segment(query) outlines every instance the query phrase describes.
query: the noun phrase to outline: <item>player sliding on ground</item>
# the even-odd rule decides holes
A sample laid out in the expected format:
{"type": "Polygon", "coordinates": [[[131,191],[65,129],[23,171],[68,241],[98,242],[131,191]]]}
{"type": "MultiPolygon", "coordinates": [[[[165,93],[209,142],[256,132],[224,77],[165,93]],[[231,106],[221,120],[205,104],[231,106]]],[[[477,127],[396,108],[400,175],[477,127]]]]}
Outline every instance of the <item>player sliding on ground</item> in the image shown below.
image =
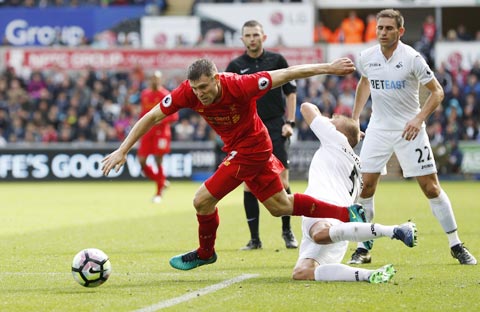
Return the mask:
{"type": "Polygon", "coordinates": [[[199,59],[189,66],[187,73],[187,80],[182,83],[138,121],[117,150],[105,157],[102,169],[105,176],[113,169],[118,170],[126,161],[126,156],[137,140],[155,124],[182,108],[190,108],[199,113],[222,139],[227,156],[211,177],[202,184],[194,196],[193,203],[197,213],[199,247],[192,251],[174,257],[169,261],[172,267],[182,270],[189,270],[202,265],[214,263],[218,258],[214,248],[219,219],[217,204],[226,195],[245,182],[248,187],[273,216],[279,217],[285,215],[303,215],[316,218],[331,217],[346,222],[356,221],[363,222],[365,217],[361,206],[355,205],[340,206],[321,201],[305,194],[287,194],[284,188],[279,174],[284,168],[280,161],[272,154],[272,145],[267,129],[256,112],[256,99],[262,96],[271,89],[278,87],[292,80],[301,79],[323,74],[345,75],[353,72],[356,68],[349,58],[342,58],[329,63],[299,65],[277,70],[260,72],[247,75],[240,75],[232,73],[219,73],[213,62],[206,59],[199,59]]]}
{"type": "MultiPolygon", "coordinates": [[[[314,218],[302,217],[302,239],[299,251],[299,257],[293,272],[293,278],[299,280],[336,281],[367,281],[371,283],[379,283],[388,282],[394,275],[396,271],[390,263],[377,270],[361,269],[347,266],[340,263],[344,257],[348,246],[348,241],[364,242],[366,248],[370,249],[374,239],[386,237],[402,241],[407,247],[413,247],[417,244],[416,227],[414,223],[409,222],[396,226],[366,223],[344,223],[337,219],[314,218]]],[[[302,103],[301,112],[305,120],[321,143],[310,164],[308,184],[305,193],[316,198],[341,205],[349,205],[356,201],[361,191],[362,183],[360,172],[360,160],[353,150],[360,140],[360,130],[357,122],[348,117],[335,115],[332,119],[322,116],[317,106],[310,103],[302,103]]]]}

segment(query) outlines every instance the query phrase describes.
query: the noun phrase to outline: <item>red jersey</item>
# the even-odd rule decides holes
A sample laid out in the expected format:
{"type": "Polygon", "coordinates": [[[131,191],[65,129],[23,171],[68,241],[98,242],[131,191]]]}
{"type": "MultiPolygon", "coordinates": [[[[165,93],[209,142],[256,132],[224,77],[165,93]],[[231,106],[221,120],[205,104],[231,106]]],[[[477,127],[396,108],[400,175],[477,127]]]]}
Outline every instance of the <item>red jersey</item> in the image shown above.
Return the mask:
{"type": "MultiPolygon", "coordinates": [[[[140,141],[140,145],[137,152],[138,155],[146,157],[151,154],[156,155],[163,155],[170,152],[171,132],[170,123],[174,122],[178,120],[178,113],[175,113],[162,120],[161,122],[155,125],[146,133],[142,137],[140,141]]],[[[160,102],[170,92],[161,86],[158,90],[146,89],[141,92],[141,110],[140,117],[144,115],[160,102]]]]}
{"type": "Polygon", "coordinates": [[[240,75],[233,73],[220,73],[220,80],[222,95],[220,100],[207,106],[203,105],[193,92],[187,79],[172,91],[170,95],[164,98],[160,105],[162,112],[167,115],[173,114],[182,108],[190,108],[199,113],[224,142],[223,150],[227,152],[236,151],[238,159],[245,159],[248,163],[252,161],[263,161],[268,160],[272,152],[272,144],[266,128],[257,113],[256,100],[271,89],[272,82],[269,73],[265,71],[247,75],[240,75]]]}
{"type": "MultiPolygon", "coordinates": [[[[163,87],[159,86],[157,90],[153,90],[149,88],[142,91],[140,96],[141,102],[141,109],[140,118],[143,116],[159,103],[160,103],[163,98],[169,94],[169,91],[163,87]]],[[[158,124],[153,127],[156,128],[162,128],[156,130],[164,130],[170,133],[170,126],[169,124],[178,120],[178,114],[174,114],[164,119],[158,124]]],[[[170,134],[167,136],[171,136],[170,134]]]]}

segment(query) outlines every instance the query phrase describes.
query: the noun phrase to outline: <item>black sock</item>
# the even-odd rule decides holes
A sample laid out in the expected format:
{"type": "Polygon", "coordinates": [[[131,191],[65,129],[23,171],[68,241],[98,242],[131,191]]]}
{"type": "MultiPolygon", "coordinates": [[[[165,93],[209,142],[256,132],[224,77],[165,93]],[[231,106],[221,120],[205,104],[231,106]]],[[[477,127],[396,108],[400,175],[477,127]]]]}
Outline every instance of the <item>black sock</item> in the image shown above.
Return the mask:
{"type": "Polygon", "coordinates": [[[251,239],[259,239],[259,204],[257,198],[250,192],[244,192],[244,206],[247,220],[251,235],[251,239]]]}
{"type": "MultiPolygon", "coordinates": [[[[290,216],[283,216],[281,217],[282,221],[282,231],[287,231],[291,229],[290,220],[290,216]]],[[[287,194],[291,194],[291,191],[289,186],[286,190],[287,194]]]]}

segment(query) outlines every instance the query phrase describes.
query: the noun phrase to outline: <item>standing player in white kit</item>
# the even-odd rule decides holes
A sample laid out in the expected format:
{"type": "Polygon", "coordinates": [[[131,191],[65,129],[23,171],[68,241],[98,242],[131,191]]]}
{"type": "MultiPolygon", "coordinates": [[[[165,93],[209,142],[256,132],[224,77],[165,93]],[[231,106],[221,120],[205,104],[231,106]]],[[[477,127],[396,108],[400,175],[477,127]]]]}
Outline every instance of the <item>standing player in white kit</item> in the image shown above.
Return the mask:
{"type": "MultiPolygon", "coordinates": [[[[370,95],[372,99],[372,113],[360,154],[362,165],[363,187],[359,200],[365,210],[368,222],[374,218],[374,196],[381,173],[386,173],[386,165],[392,154],[396,154],[405,178],[415,177],[423,192],[428,199],[432,212],[447,235],[452,256],[462,264],[473,265],[477,263],[475,257],[465,248],[458,235],[456,222],[451,203],[447,195],[442,189],[438,180],[437,171],[428,136],[425,129],[425,120],[440,104],[444,96],[443,90],[433,72],[419,53],[399,40],[405,32],[403,16],[398,10],[387,9],[377,13],[377,34],[378,44],[361,52],[357,67],[362,76],[358,84],[352,118],[358,121],[361,113],[370,95]],[[419,102],[419,84],[423,85],[431,92],[421,109],[419,102]]],[[[371,262],[370,252],[360,243],[348,264],[358,264],[371,262]]]]}

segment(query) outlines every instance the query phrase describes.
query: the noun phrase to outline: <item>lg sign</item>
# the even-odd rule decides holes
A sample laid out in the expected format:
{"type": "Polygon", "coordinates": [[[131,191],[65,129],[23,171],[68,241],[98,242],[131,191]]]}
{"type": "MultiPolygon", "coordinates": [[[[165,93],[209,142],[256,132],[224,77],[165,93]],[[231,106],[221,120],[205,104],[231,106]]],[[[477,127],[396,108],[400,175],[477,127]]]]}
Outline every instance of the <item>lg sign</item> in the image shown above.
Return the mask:
{"type": "Polygon", "coordinates": [[[5,37],[10,44],[19,46],[24,45],[33,45],[38,44],[48,46],[59,41],[70,46],[76,46],[81,43],[85,35],[84,30],[79,26],[72,25],[70,26],[30,26],[26,20],[19,19],[15,19],[8,23],[5,29],[5,37]]]}

